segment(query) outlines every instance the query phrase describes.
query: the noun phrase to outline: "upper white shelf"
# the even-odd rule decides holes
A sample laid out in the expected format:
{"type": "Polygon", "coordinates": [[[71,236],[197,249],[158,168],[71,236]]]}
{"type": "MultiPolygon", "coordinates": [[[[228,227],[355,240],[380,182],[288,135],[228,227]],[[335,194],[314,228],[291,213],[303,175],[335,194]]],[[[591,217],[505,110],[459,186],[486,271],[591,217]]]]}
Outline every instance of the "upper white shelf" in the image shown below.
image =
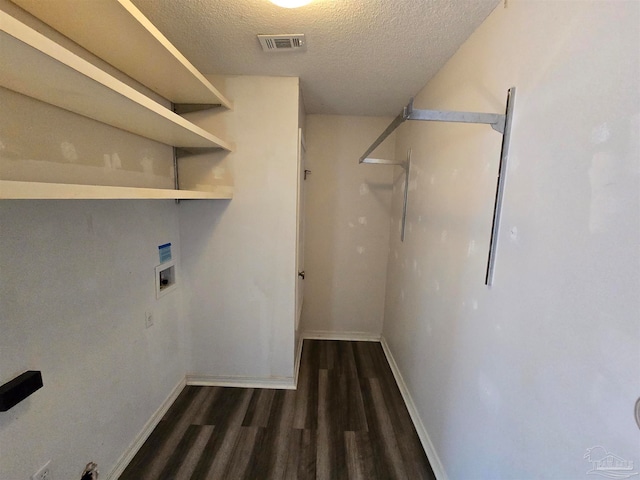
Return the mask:
{"type": "MultiPolygon", "coordinates": [[[[116,127],[168,145],[180,147],[217,147],[232,151],[231,145],[183,118],[98,68],[4,12],[0,11],[0,85],[11,90],[116,127]]],[[[76,2],[80,4],[94,2],[76,2]]]]}
{"type": "Polygon", "coordinates": [[[33,0],[11,0],[16,4],[94,54],[149,88],[174,103],[218,104],[232,109],[232,103],[208,81],[133,4],[128,0],[57,0],[53,1],[33,0]]]}

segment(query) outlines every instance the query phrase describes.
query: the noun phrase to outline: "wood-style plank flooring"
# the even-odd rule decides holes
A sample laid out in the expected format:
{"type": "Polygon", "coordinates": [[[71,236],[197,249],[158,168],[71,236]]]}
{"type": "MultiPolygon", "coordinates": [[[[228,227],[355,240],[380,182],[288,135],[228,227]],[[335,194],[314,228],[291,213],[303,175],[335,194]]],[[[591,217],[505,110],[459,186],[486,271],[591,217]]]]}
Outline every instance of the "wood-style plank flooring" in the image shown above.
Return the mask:
{"type": "Polygon", "coordinates": [[[284,390],[187,386],[182,392],[121,476],[119,480],[222,479],[385,479],[435,479],[380,344],[375,342],[358,342],[305,340],[297,390],[284,390]]]}

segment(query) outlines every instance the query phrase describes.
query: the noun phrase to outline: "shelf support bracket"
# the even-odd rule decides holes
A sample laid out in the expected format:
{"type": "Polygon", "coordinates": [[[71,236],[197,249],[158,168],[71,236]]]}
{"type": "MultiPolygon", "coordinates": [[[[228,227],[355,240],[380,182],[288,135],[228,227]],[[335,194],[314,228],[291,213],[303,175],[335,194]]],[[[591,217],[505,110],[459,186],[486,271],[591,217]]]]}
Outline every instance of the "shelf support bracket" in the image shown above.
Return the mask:
{"type": "MultiPolygon", "coordinates": [[[[173,147],[172,149],[173,157],[174,179],[174,190],[180,190],[179,179],[179,173],[178,162],[179,156],[178,151],[179,153],[179,148],[177,147],[173,147]]],[[[175,203],[178,204],[180,203],[180,199],[175,199],[175,203]]]]}
{"type": "Polygon", "coordinates": [[[413,107],[413,97],[403,109],[402,113],[395,118],[359,159],[359,163],[374,164],[397,165],[402,166],[405,170],[405,186],[401,236],[404,241],[411,150],[409,150],[407,161],[401,163],[390,160],[376,159],[368,157],[381,143],[403,123],[408,120],[486,124],[502,135],[502,141],[493,217],[489,252],[484,285],[491,286],[493,281],[500,222],[503,199],[512,120],[516,88],[508,89],[505,114],[415,109],[413,107]]]}
{"type": "Polygon", "coordinates": [[[487,124],[500,133],[504,133],[506,115],[504,114],[469,112],[432,110],[416,109],[413,108],[413,98],[404,110],[405,120],[413,120],[430,121],[464,123],[487,124]]]}
{"type": "MultiPolygon", "coordinates": [[[[413,104],[413,97],[403,109],[400,115],[397,116],[359,159],[359,163],[367,163],[363,161],[392,133],[403,123],[407,120],[413,120],[464,123],[487,124],[491,126],[494,130],[502,134],[505,132],[506,114],[468,112],[414,109],[413,104]]],[[[515,93],[515,86],[509,89],[509,96],[511,92],[515,93]]]]}
{"type": "MultiPolygon", "coordinates": [[[[195,148],[173,147],[174,184],[174,189],[179,191],[179,175],[178,160],[182,158],[217,149],[207,148],[195,148]]],[[[220,107],[222,104],[213,104],[179,103],[172,103],[171,108],[173,112],[179,115],[195,112],[207,110],[220,107]]],[[[176,204],[180,204],[180,199],[175,199],[176,204]]]]}
{"type": "MultiPolygon", "coordinates": [[[[199,147],[173,147],[173,157],[174,179],[174,190],[180,190],[179,177],[179,160],[182,158],[193,156],[208,152],[220,150],[219,148],[205,147],[197,148],[199,147]]],[[[176,204],[180,203],[180,199],[175,199],[176,204]]]]}
{"type": "Polygon", "coordinates": [[[410,172],[411,156],[412,150],[408,149],[406,162],[398,162],[393,160],[372,158],[363,158],[360,163],[367,164],[384,165],[401,166],[405,172],[403,211],[401,225],[401,241],[404,241],[408,199],[409,178],[410,172]]]}

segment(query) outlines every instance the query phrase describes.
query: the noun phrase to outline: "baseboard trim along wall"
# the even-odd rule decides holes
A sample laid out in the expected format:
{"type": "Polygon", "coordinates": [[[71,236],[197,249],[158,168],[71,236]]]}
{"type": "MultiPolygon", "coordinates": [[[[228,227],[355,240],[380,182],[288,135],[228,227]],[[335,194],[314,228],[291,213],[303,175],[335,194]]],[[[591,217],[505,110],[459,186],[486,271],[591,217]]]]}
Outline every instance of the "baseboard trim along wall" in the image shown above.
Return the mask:
{"type": "Polygon", "coordinates": [[[185,378],[182,378],[178,384],[173,389],[165,400],[147,422],[132,444],[127,448],[110,473],[106,476],[107,480],[117,480],[126,468],[163,417],[187,384],[185,378]]]}
{"type": "Polygon", "coordinates": [[[296,350],[296,364],[294,377],[273,377],[269,378],[259,377],[223,376],[188,375],[177,384],[162,404],[147,422],[132,444],[126,449],[112,470],[107,476],[107,480],[116,480],[123,472],[186,385],[250,388],[296,389],[302,348],[301,347],[303,339],[361,341],[380,342],[402,396],[432,468],[438,480],[448,480],[448,477],[428,434],[422,422],[411,396],[388,345],[385,338],[379,335],[363,332],[306,331],[300,335],[299,346],[296,350]]]}
{"type": "Polygon", "coordinates": [[[297,389],[301,360],[303,341],[304,339],[302,335],[300,335],[296,346],[295,355],[294,378],[295,388],[297,389]]]}
{"type": "Polygon", "coordinates": [[[424,449],[435,475],[438,480],[448,480],[448,477],[425,427],[424,426],[411,396],[388,345],[385,338],[381,336],[380,342],[395,379],[413,422],[424,449]]]}
{"type": "Polygon", "coordinates": [[[187,375],[187,385],[200,386],[214,386],[227,387],[250,388],[288,389],[296,389],[295,377],[253,377],[229,376],[187,375]]]}
{"type": "Polygon", "coordinates": [[[379,342],[381,338],[380,334],[365,332],[347,332],[325,331],[315,330],[317,331],[306,331],[302,332],[301,337],[305,339],[330,340],[357,341],[379,342]]]}

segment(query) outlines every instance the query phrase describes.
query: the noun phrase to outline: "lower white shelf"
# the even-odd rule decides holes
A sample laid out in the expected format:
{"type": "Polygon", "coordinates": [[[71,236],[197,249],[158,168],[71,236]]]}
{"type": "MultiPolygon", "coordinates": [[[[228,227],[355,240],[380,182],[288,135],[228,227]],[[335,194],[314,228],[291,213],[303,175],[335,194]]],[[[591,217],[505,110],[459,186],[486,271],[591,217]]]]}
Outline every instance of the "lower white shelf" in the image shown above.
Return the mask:
{"type": "Polygon", "coordinates": [[[211,191],[180,190],[147,188],[91,185],[12,181],[0,180],[0,199],[231,199],[233,195],[233,186],[217,186],[211,191]]]}

